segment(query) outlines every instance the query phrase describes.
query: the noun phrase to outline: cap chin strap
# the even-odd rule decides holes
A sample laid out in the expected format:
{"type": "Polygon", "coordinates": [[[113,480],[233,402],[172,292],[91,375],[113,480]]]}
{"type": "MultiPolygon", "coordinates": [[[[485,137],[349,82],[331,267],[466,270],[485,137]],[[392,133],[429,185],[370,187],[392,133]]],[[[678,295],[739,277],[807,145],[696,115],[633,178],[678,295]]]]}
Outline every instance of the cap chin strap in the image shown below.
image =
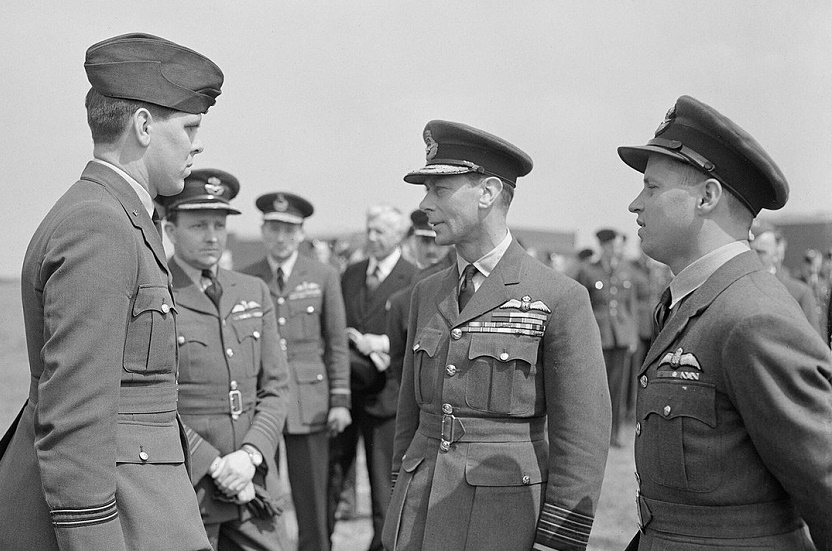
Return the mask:
{"type": "Polygon", "coordinates": [[[689,164],[703,172],[707,175],[719,181],[724,187],[756,216],[756,212],[749,202],[721,177],[716,171],[716,166],[707,159],[696,152],[687,147],[681,142],[677,140],[669,140],[657,137],[648,141],[648,145],[653,145],[670,150],[682,156],[687,160],[689,164]]]}

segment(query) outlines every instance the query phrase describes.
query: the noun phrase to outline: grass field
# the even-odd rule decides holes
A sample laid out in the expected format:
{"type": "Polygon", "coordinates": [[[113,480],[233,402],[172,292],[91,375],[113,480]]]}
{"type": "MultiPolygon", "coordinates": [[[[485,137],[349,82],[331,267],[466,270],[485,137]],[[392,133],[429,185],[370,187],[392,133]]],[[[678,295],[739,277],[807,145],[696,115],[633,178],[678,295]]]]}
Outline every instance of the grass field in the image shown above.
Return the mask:
{"type": "MultiPolygon", "coordinates": [[[[611,449],[600,501],[589,546],[590,551],[622,551],[636,530],[634,498],[636,485],[634,475],[633,457],[631,439],[627,436],[628,447],[611,449]]],[[[0,387],[0,430],[5,431],[22,405],[28,392],[29,376],[18,281],[0,281],[0,308],[5,312],[0,330],[0,348],[3,352],[1,368],[2,380],[0,387]]],[[[370,540],[370,504],[368,483],[363,471],[363,458],[359,457],[359,474],[357,486],[357,519],[338,522],[334,536],[333,551],[364,551],[370,540]]],[[[294,537],[297,531],[293,511],[287,511],[284,515],[289,533],[294,537]]]]}

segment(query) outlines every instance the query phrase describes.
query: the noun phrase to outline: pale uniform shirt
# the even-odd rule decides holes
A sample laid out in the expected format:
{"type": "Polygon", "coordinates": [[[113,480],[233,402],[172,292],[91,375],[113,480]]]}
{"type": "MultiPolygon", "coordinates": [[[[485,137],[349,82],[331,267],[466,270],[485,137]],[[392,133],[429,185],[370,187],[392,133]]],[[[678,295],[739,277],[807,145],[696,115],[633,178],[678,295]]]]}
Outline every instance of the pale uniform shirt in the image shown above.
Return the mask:
{"type": "MultiPolygon", "coordinates": [[[[507,229],[505,238],[493,249],[472,264],[477,268],[478,272],[473,276],[474,291],[478,290],[481,285],[494,269],[509,247],[512,241],[512,235],[507,229]]],[[[461,286],[463,277],[464,269],[470,263],[457,254],[458,279],[458,293],[461,286]]]]}
{"type": "Polygon", "coordinates": [[[276,277],[277,269],[282,268],[284,287],[288,281],[298,257],[299,253],[296,249],[284,262],[280,262],[268,255],[267,256],[267,261],[272,271],[273,277],[276,277]]]}
{"type": "Polygon", "coordinates": [[[679,302],[697,289],[718,269],[730,260],[739,255],[750,250],[750,246],[748,240],[740,240],[722,246],[704,255],[682,270],[670,283],[671,299],[671,312],[679,302]]]}
{"type": "MultiPolygon", "coordinates": [[[[211,283],[209,279],[202,277],[202,269],[195,268],[179,258],[174,253],[174,257],[177,263],[185,273],[194,283],[198,284],[203,292],[211,283]]],[[[210,269],[212,273],[213,271],[215,278],[217,274],[217,265],[213,265],[210,269]]]]}
{"type": "Polygon", "coordinates": [[[101,164],[113,170],[126,180],[128,184],[132,187],[138,196],[149,216],[152,218],[153,212],[155,208],[152,198],[147,190],[132,177],[119,167],[101,159],[94,158],[93,162],[101,164]]]}

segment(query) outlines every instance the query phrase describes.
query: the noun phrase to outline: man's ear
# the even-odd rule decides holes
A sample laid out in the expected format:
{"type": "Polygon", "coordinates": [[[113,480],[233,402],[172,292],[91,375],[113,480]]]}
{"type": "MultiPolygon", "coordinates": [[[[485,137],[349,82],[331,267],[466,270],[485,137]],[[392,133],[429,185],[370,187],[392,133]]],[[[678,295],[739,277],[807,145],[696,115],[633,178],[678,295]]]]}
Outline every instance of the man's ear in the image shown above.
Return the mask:
{"type": "Polygon", "coordinates": [[[130,129],[138,142],[144,147],[148,147],[151,140],[151,128],[153,121],[153,117],[147,108],[138,108],[133,114],[131,118],[131,124],[130,129]]]}
{"type": "Polygon", "coordinates": [[[704,214],[709,214],[716,208],[723,196],[724,192],[722,184],[717,180],[713,178],[709,178],[701,183],[701,194],[697,206],[697,210],[704,214]]]}
{"type": "Polygon", "coordinates": [[[501,179],[493,176],[489,176],[480,180],[480,185],[482,189],[482,193],[480,199],[480,206],[486,208],[491,206],[496,202],[503,190],[504,184],[501,179]]]}

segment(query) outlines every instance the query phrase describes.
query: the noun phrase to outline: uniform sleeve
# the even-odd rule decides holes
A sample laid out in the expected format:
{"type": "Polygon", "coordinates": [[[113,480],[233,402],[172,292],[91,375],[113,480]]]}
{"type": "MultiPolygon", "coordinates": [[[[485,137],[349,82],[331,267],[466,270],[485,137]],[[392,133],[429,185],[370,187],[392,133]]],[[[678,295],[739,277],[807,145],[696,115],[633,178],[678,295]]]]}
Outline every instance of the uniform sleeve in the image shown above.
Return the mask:
{"type": "Polygon", "coordinates": [[[586,290],[572,283],[556,301],[544,337],[543,365],[547,410],[549,445],[549,474],[543,507],[536,532],[534,550],[578,551],[586,549],[602,484],[609,445],[611,422],[611,409],[599,331],[592,312],[586,290]]]}
{"type": "Polygon", "coordinates": [[[832,551],[832,525],[829,521],[829,512],[832,508],[832,463],[829,458],[832,447],[832,369],[829,350],[805,320],[783,316],[773,312],[769,314],[745,317],[731,331],[722,353],[722,364],[731,368],[726,370],[730,397],[740,413],[756,449],[765,465],[789,494],[799,513],[808,524],[816,547],[820,551],[832,551]]]}
{"type": "Polygon", "coordinates": [[[125,549],[116,503],[116,436],[123,354],[131,296],[136,290],[137,249],[132,226],[119,213],[97,204],[88,203],[80,206],[51,235],[39,273],[43,304],[44,346],[41,352],[44,369],[38,385],[38,400],[35,425],[35,446],[42,485],[61,550],[106,549],[125,549]]]}
{"type": "Polygon", "coordinates": [[[412,293],[411,298],[406,343],[404,351],[404,358],[402,364],[401,381],[396,418],[396,427],[392,458],[392,478],[394,485],[400,469],[403,457],[408,449],[418,427],[419,419],[419,408],[415,398],[414,374],[413,365],[413,344],[417,327],[416,323],[421,285],[417,284],[412,293]]]}
{"type": "Polygon", "coordinates": [[[324,359],[329,381],[329,407],[351,407],[349,353],[346,332],[346,317],[344,301],[337,272],[333,269],[328,269],[325,282],[322,323],[321,327],[324,344],[324,359]]]}
{"type": "Polygon", "coordinates": [[[287,415],[288,385],[289,376],[287,359],[279,344],[280,336],[277,327],[275,309],[268,288],[261,280],[256,280],[260,288],[260,299],[263,306],[263,328],[259,342],[261,347],[261,363],[258,375],[257,398],[254,417],[251,425],[243,440],[243,444],[252,444],[266,457],[274,457],[287,415]]]}
{"type": "Polygon", "coordinates": [[[199,435],[195,430],[183,423],[184,430],[188,441],[188,446],[191,459],[191,482],[194,486],[208,473],[211,463],[218,457],[222,455],[219,450],[210,443],[199,435]]]}
{"type": "Polygon", "coordinates": [[[408,308],[412,287],[408,287],[391,296],[389,303],[390,308],[387,313],[386,331],[389,341],[390,366],[389,371],[390,375],[401,385],[402,369],[406,347],[408,308]]]}

